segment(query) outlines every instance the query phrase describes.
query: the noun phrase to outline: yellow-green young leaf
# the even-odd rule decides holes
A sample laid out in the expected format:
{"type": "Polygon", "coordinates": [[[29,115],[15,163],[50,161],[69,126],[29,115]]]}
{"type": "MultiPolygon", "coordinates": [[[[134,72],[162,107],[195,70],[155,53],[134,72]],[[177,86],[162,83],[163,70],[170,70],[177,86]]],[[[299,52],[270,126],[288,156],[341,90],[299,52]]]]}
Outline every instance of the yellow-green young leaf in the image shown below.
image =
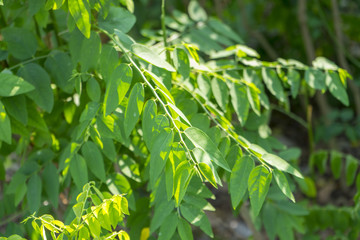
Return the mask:
{"type": "Polygon", "coordinates": [[[254,216],[258,215],[261,209],[267,194],[271,182],[272,176],[270,172],[263,166],[256,166],[251,172],[248,181],[248,187],[251,205],[254,216]]]}
{"type": "Polygon", "coordinates": [[[226,83],[222,80],[215,77],[214,77],[211,82],[211,86],[212,92],[218,105],[220,106],[223,111],[226,111],[226,108],[228,103],[229,97],[229,90],[226,83]]]}
{"type": "Polygon", "coordinates": [[[276,182],[280,189],[286,197],[287,197],[294,202],[295,202],[295,199],[292,193],[286,177],[282,172],[276,169],[273,170],[274,177],[276,181],[276,182]]]}
{"type": "Polygon", "coordinates": [[[36,174],[31,177],[27,185],[27,198],[30,212],[37,212],[41,204],[41,200],[42,184],[41,178],[36,174]]]}
{"type": "Polygon", "coordinates": [[[90,38],[90,33],[91,27],[89,9],[87,5],[87,1],[79,0],[68,0],[68,7],[69,11],[73,18],[78,28],[86,38],[90,38]]]}
{"type": "Polygon", "coordinates": [[[11,134],[12,136],[11,130],[11,126],[10,119],[8,115],[2,102],[0,100],[0,141],[3,141],[9,144],[11,144],[11,134]]]}
{"type": "Polygon", "coordinates": [[[88,175],[86,162],[83,157],[78,154],[76,154],[71,158],[70,163],[70,172],[75,184],[76,185],[78,189],[82,189],[82,188],[88,181],[88,175]]]}
{"type": "Polygon", "coordinates": [[[82,153],[86,161],[90,171],[99,179],[103,182],[107,181],[106,180],[105,171],[104,160],[101,153],[96,144],[90,141],[88,141],[83,144],[82,149],[82,153]]]}
{"type": "Polygon", "coordinates": [[[99,102],[100,101],[101,91],[99,83],[95,80],[96,79],[92,77],[87,81],[86,86],[86,88],[87,94],[91,100],[95,102],[99,102]]]}
{"type": "Polygon", "coordinates": [[[290,68],[287,74],[288,83],[290,84],[291,88],[291,93],[293,98],[297,98],[296,97],[299,91],[300,87],[301,80],[301,76],[300,76],[299,72],[291,68],[290,68]]]}
{"type": "Polygon", "coordinates": [[[325,90],[326,88],[325,79],[325,75],[322,71],[315,69],[310,68],[305,71],[305,80],[309,86],[315,89],[321,90],[325,90]]]}
{"type": "Polygon", "coordinates": [[[118,234],[118,236],[119,240],[130,240],[130,236],[124,231],[122,229],[118,234]]]}
{"type": "Polygon", "coordinates": [[[199,163],[199,167],[200,171],[205,178],[216,188],[217,188],[217,184],[213,173],[211,168],[205,163],[199,163]]]}
{"type": "Polygon", "coordinates": [[[170,240],[174,233],[175,233],[178,222],[178,218],[177,213],[174,212],[165,218],[165,219],[163,223],[160,228],[158,240],[170,240]]]}
{"type": "Polygon", "coordinates": [[[189,52],[192,58],[198,63],[199,63],[199,56],[197,52],[197,50],[198,50],[200,49],[196,46],[191,44],[187,44],[183,43],[186,48],[189,52]]]}
{"type": "Polygon", "coordinates": [[[128,208],[128,200],[124,197],[122,197],[121,202],[121,211],[125,214],[129,215],[130,214],[128,208]]]}
{"type": "Polygon", "coordinates": [[[1,6],[5,5],[3,4],[3,0],[0,0],[0,6],[1,6]]]}
{"type": "Polygon", "coordinates": [[[101,228],[99,221],[94,217],[89,217],[91,218],[88,218],[86,222],[90,230],[91,235],[95,238],[100,236],[101,228]]]}
{"type": "Polygon", "coordinates": [[[7,49],[11,55],[18,59],[22,60],[33,57],[34,56],[37,49],[37,42],[35,34],[31,31],[27,29],[23,28],[11,27],[7,27],[9,28],[3,28],[1,32],[5,42],[7,43],[7,49]]]}
{"type": "Polygon", "coordinates": [[[231,171],[221,152],[218,149],[214,143],[204,132],[197,128],[193,127],[188,127],[184,132],[185,134],[196,147],[201,149],[211,157],[211,160],[219,166],[230,172],[231,171]]]}
{"type": "Polygon", "coordinates": [[[109,231],[112,231],[111,225],[111,221],[110,219],[109,212],[105,210],[107,209],[102,208],[101,209],[98,214],[98,219],[101,226],[103,228],[109,231]]]}
{"type": "Polygon", "coordinates": [[[44,169],[42,173],[42,178],[45,191],[48,197],[48,198],[55,208],[57,208],[58,204],[59,192],[59,176],[57,172],[57,169],[54,164],[50,163],[44,168],[44,169]]]}
{"type": "Polygon", "coordinates": [[[132,45],[132,50],[134,54],[143,60],[160,68],[166,69],[167,70],[171,72],[175,72],[175,69],[167,62],[159,56],[160,55],[156,53],[151,50],[151,49],[144,45],[138,44],[137,43],[132,45]]]}
{"type": "Polygon", "coordinates": [[[105,115],[107,115],[113,112],[118,106],[121,103],[130,87],[133,75],[132,69],[126,64],[120,64],[112,73],[110,78],[107,82],[105,95],[104,99],[105,109],[105,115]]]}
{"type": "Polygon", "coordinates": [[[79,232],[79,236],[78,239],[81,240],[86,240],[90,239],[90,235],[88,229],[84,226],[82,226],[79,232]]]}
{"type": "Polygon", "coordinates": [[[346,158],[346,182],[349,187],[353,182],[354,182],[357,170],[359,164],[359,160],[350,155],[347,155],[346,158]]]}
{"type": "Polygon", "coordinates": [[[181,218],[178,221],[177,229],[181,240],[193,240],[193,238],[192,229],[190,225],[185,219],[181,218]]]}
{"type": "Polygon", "coordinates": [[[303,178],[302,174],[296,169],[293,167],[287,162],[281,158],[273,154],[265,153],[267,154],[263,154],[261,158],[266,162],[272,166],[273,166],[282,171],[287,172],[299,178],[303,178]]]}
{"type": "Polygon", "coordinates": [[[54,103],[54,95],[51,86],[50,76],[48,74],[40,65],[33,63],[28,63],[18,70],[18,75],[24,78],[24,79],[35,87],[35,90],[27,93],[27,96],[33,100],[39,107],[50,113],[52,110],[54,103]]]}
{"type": "Polygon", "coordinates": [[[166,164],[168,157],[170,153],[172,142],[173,144],[174,135],[173,131],[170,129],[165,129],[161,131],[161,132],[154,141],[152,148],[150,160],[150,187],[154,187],[157,180],[162,171],[166,164]]]}
{"type": "Polygon", "coordinates": [[[250,156],[246,155],[236,161],[231,173],[230,180],[230,186],[229,190],[231,198],[232,205],[234,209],[236,208],[244,196],[248,187],[248,181],[250,173],[254,167],[255,165],[253,160],[250,156]]]}
{"type": "Polygon", "coordinates": [[[10,73],[6,73],[2,72],[0,75],[1,88],[0,89],[0,96],[4,97],[8,97],[17,95],[25,93],[31,91],[35,89],[33,85],[25,81],[21,78],[10,73]]]}
{"type": "Polygon", "coordinates": [[[262,74],[264,83],[271,93],[273,95],[279,100],[282,102],[285,102],[285,97],[283,87],[275,70],[266,68],[262,68],[262,74]]]}
{"type": "Polygon", "coordinates": [[[246,121],[248,117],[249,107],[249,99],[248,101],[246,86],[233,83],[232,82],[230,89],[231,102],[238,117],[241,125],[244,126],[246,121]]]}
{"type": "Polygon", "coordinates": [[[259,116],[261,115],[261,110],[259,94],[258,93],[253,87],[247,86],[247,96],[251,107],[254,112],[259,116]]]}
{"type": "Polygon", "coordinates": [[[222,183],[220,178],[216,170],[216,169],[211,161],[211,156],[203,151],[203,150],[199,148],[195,148],[192,150],[196,160],[199,163],[204,163],[208,166],[210,167],[211,173],[216,183],[222,186],[222,183]]]}
{"type": "Polygon", "coordinates": [[[340,177],[342,169],[342,154],[340,152],[333,150],[331,152],[330,160],[330,164],[331,170],[333,174],[335,179],[338,179],[340,177]]]}
{"type": "Polygon", "coordinates": [[[190,126],[191,126],[191,124],[187,117],[185,115],[177,106],[170,103],[168,103],[169,107],[176,113],[175,115],[174,113],[172,114],[173,116],[171,117],[175,118],[175,116],[177,117],[176,114],[177,114],[178,115],[190,126]]]}
{"type": "Polygon", "coordinates": [[[184,49],[180,48],[176,48],[174,54],[175,54],[174,58],[173,62],[174,61],[175,68],[176,68],[178,73],[182,78],[184,80],[188,79],[190,74],[190,63],[189,58],[187,53],[184,49]]]}
{"type": "Polygon", "coordinates": [[[135,126],[137,122],[142,111],[142,110],[144,103],[144,89],[142,84],[140,83],[136,83],[133,87],[130,93],[128,104],[126,108],[125,115],[124,123],[125,131],[125,136],[128,137],[135,126]]]}
{"type": "Polygon", "coordinates": [[[72,208],[74,212],[76,217],[79,218],[81,218],[83,210],[84,210],[84,202],[79,202],[75,204],[72,208]]]}
{"type": "Polygon", "coordinates": [[[328,88],[332,95],[346,106],[349,106],[349,101],[348,96],[346,90],[344,86],[341,82],[339,75],[337,72],[329,71],[327,72],[326,73],[326,84],[328,87],[328,88]]]}

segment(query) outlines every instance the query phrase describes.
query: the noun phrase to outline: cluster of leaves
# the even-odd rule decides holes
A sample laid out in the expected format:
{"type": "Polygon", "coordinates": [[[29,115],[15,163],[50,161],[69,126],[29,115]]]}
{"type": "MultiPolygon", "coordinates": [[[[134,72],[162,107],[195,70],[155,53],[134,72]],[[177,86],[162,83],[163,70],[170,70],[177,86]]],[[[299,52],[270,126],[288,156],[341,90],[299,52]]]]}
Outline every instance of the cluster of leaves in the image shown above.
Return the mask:
{"type": "MultiPolygon", "coordinates": [[[[6,1],[1,9],[7,28],[1,28],[2,42],[0,59],[5,67],[0,74],[2,85],[0,92],[0,154],[6,157],[6,161],[1,160],[0,178],[4,179],[11,166],[16,168],[0,202],[0,217],[7,216],[21,209],[28,213],[45,211],[49,202],[54,209],[69,204],[75,212],[66,210],[64,225],[48,215],[33,218],[41,223],[41,227],[34,224],[36,230],[48,229],[53,235],[73,237],[77,234],[97,237],[103,234],[100,227],[108,231],[106,237],[127,237],[125,231],[116,232],[115,228],[123,219],[123,213],[128,214],[125,203],[129,203],[130,214],[126,223],[130,237],[136,239],[146,239],[151,235],[163,239],[193,239],[191,225],[197,226],[209,236],[213,236],[210,223],[204,211],[215,209],[205,199],[214,197],[205,182],[216,188],[228,181],[232,205],[236,210],[249,196],[253,218],[260,215],[270,238],[292,239],[294,230],[305,233],[303,221],[307,211],[285,198],[295,201],[292,191],[296,183],[304,185],[303,176],[291,162],[298,158],[296,151],[289,149],[272,137],[268,122],[272,108],[270,101],[277,102],[288,111],[290,98],[299,94],[313,95],[316,89],[329,92],[347,106],[348,98],[345,90],[348,73],[325,58],[317,58],[310,67],[293,60],[280,59],[275,62],[261,61],[257,52],[243,44],[241,38],[227,26],[215,19],[210,19],[195,0],[189,3],[189,15],[175,11],[173,17],[164,19],[170,34],[162,41],[163,32],[146,32],[150,40],[145,44],[139,44],[127,34],[135,23],[132,1],[120,1],[128,10],[115,1],[49,0],[45,1],[6,1]],[[96,206],[89,208],[86,204],[89,195],[96,206]],[[97,181],[99,190],[95,187],[89,181],[97,181]],[[90,195],[90,188],[97,194],[90,195]]],[[[14,232],[10,227],[8,233],[14,232]]]]}

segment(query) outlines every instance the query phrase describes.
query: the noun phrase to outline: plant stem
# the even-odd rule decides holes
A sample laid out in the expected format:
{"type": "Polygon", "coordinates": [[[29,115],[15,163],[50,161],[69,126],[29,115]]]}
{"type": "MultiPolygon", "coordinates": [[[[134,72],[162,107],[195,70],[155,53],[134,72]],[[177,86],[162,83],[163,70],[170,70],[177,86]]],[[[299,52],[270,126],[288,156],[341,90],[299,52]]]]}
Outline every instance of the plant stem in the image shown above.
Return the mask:
{"type": "Polygon", "coordinates": [[[12,70],[16,68],[31,62],[46,58],[47,57],[50,55],[48,54],[46,55],[45,55],[33,58],[25,61],[15,65],[9,68],[9,70],[12,70]]]}
{"type": "Polygon", "coordinates": [[[277,106],[272,104],[271,107],[272,109],[282,113],[287,116],[291,118],[297,122],[301,125],[306,128],[308,128],[308,123],[304,121],[304,120],[295,114],[291,112],[286,111],[283,109],[277,106]]]}
{"type": "Polygon", "coordinates": [[[161,11],[161,22],[163,37],[163,41],[166,52],[166,58],[167,62],[171,63],[170,53],[168,49],[168,45],[167,38],[165,22],[165,0],[162,0],[161,11]]]}
{"type": "Polygon", "coordinates": [[[57,42],[58,48],[62,43],[61,38],[59,36],[59,31],[58,24],[57,24],[55,16],[53,10],[50,10],[50,17],[53,23],[55,36],[57,42]]]}

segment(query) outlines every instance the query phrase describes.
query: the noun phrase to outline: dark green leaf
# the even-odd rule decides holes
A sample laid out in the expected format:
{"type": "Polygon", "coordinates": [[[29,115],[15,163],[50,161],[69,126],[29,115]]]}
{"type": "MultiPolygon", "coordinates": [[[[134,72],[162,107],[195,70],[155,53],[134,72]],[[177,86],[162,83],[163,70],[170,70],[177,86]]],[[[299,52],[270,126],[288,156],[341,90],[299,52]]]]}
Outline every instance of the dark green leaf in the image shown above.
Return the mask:
{"type": "Polygon", "coordinates": [[[96,144],[90,141],[88,141],[82,145],[82,153],[87,163],[87,165],[90,171],[99,179],[103,182],[107,181],[106,180],[104,162],[102,155],[96,144]]]}
{"type": "Polygon", "coordinates": [[[25,93],[34,90],[34,86],[29,83],[25,81],[21,78],[12,74],[2,72],[0,75],[1,88],[0,89],[0,96],[4,97],[8,97],[17,95],[25,93]]]}
{"type": "Polygon", "coordinates": [[[76,154],[71,158],[70,163],[70,172],[73,179],[78,189],[82,189],[82,188],[88,181],[88,175],[86,162],[83,157],[77,154],[76,154]]]}
{"type": "Polygon", "coordinates": [[[150,149],[151,151],[150,145],[152,145],[152,141],[153,129],[155,125],[156,124],[155,119],[157,112],[157,108],[156,104],[154,100],[150,100],[145,103],[143,114],[142,117],[142,123],[143,137],[146,144],[149,150],[150,149]]]}
{"type": "Polygon", "coordinates": [[[171,239],[176,230],[176,229],[178,222],[178,218],[177,213],[174,212],[167,216],[160,228],[159,235],[159,240],[167,240],[171,239]]]}
{"type": "Polygon", "coordinates": [[[37,41],[35,36],[34,33],[29,30],[24,28],[10,27],[2,30],[2,35],[7,45],[9,53],[18,59],[23,60],[31,57],[34,56],[37,49],[37,41]]]}
{"type": "Polygon", "coordinates": [[[342,170],[342,154],[340,152],[333,150],[332,149],[330,160],[331,170],[333,174],[335,179],[338,179],[340,177],[342,170]]]}
{"type": "Polygon", "coordinates": [[[99,83],[94,79],[96,78],[91,77],[87,82],[86,87],[87,93],[90,99],[95,102],[99,102],[100,101],[101,91],[99,83]]]}
{"type": "Polygon", "coordinates": [[[346,170],[345,168],[346,174],[346,182],[349,187],[353,182],[354,182],[357,170],[358,170],[359,162],[359,160],[350,155],[347,155],[346,158],[346,170]]]}
{"type": "Polygon", "coordinates": [[[37,212],[40,207],[41,203],[41,199],[42,185],[41,178],[36,174],[30,178],[28,183],[27,186],[28,191],[27,192],[27,196],[29,208],[30,212],[37,212]]]}
{"type": "Polygon", "coordinates": [[[57,168],[51,163],[49,163],[44,169],[42,173],[42,177],[45,191],[50,201],[53,205],[56,209],[58,205],[59,191],[59,177],[57,168]]]}
{"type": "Polygon", "coordinates": [[[248,187],[248,181],[250,173],[255,166],[253,159],[249,156],[245,155],[237,161],[236,162],[232,170],[230,180],[230,184],[229,191],[231,196],[231,200],[233,208],[236,209],[236,208],[244,196],[248,187]]]}
{"type": "Polygon", "coordinates": [[[48,74],[40,65],[34,63],[30,63],[19,69],[18,75],[24,78],[24,79],[35,87],[34,91],[27,93],[27,96],[33,100],[37,105],[46,111],[50,113],[52,110],[54,103],[54,95],[51,86],[50,78],[48,74]]]}
{"type": "Polygon", "coordinates": [[[178,223],[177,227],[179,235],[181,239],[182,240],[193,240],[193,236],[191,227],[189,223],[185,220],[182,218],[181,217],[178,221],[178,223]]]}
{"type": "Polygon", "coordinates": [[[125,135],[128,137],[135,126],[137,122],[142,111],[142,110],[144,103],[144,90],[143,86],[139,83],[136,83],[132,89],[130,93],[128,105],[127,104],[125,115],[125,120],[124,124],[125,130],[125,135]]]}
{"type": "Polygon", "coordinates": [[[92,31],[89,39],[89,36],[88,39],[84,38],[81,45],[81,51],[79,60],[81,65],[81,70],[82,72],[86,72],[90,69],[95,69],[97,65],[98,61],[100,57],[101,45],[101,41],[98,33],[92,31]]]}
{"type": "Polygon", "coordinates": [[[266,197],[271,182],[272,176],[267,169],[263,166],[256,166],[251,172],[248,181],[248,187],[251,205],[254,216],[258,215],[266,197]]]}
{"type": "Polygon", "coordinates": [[[228,165],[223,156],[211,139],[202,131],[200,129],[193,127],[189,127],[191,128],[187,128],[184,132],[185,134],[191,141],[196,147],[201,149],[210,156],[211,160],[213,161],[219,166],[223,168],[228,171],[231,171],[228,165]]]}
{"type": "Polygon", "coordinates": [[[300,76],[299,72],[291,68],[290,68],[287,75],[288,81],[291,87],[291,93],[293,98],[297,98],[296,97],[298,94],[300,87],[301,80],[301,76],[300,76]]]}

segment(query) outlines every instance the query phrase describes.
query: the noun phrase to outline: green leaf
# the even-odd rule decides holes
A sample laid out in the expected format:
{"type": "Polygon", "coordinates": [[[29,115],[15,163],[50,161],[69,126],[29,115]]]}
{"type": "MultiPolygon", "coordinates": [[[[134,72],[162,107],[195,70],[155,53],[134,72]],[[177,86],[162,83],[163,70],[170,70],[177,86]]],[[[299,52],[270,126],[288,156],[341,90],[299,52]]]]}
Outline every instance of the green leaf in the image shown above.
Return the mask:
{"type": "Polygon", "coordinates": [[[188,127],[184,132],[185,134],[196,147],[202,149],[205,153],[209,155],[212,161],[216,163],[219,166],[230,172],[231,171],[228,165],[223,156],[214,143],[204,132],[197,128],[193,127],[188,127]]]}
{"type": "Polygon", "coordinates": [[[51,86],[50,78],[48,74],[40,65],[33,63],[29,63],[18,70],[18,75],[24,78],[24,79],[35,87],[34,91],[27,93],[27,96],[33,100],[37,105],[49,113],[51,112],[54,104],[54,95],[51,86]]]}
{"type": "Polygon", "coordinates": [[[151,220],[150,227],[150,231],[151,233],[157,230],[163,223],[166,217],[170,215],[170,214],[174,209],[174,202],[172,201],[163,201],[158,205],[156,205],[154,212],[154,214],[151,220]]]}
{"type": "Polygon", "coordinates": [[[243,41],[240,36],[227,25],[225,24],[221,21],[215,18],[210,18],[208,22],[209,26],[215,31],[232,40],[239,44],[243,43],[243,41]]]}
{"type": "Polygon", "coordinates": [[[9,73],[4,73],[3,71],[0,75],[1,88],[0,89],[0,96],[4,97],[8,97],[17,95],[25,93],[34,90],[34,86],[27,82],[23,79],[19,77],[9,73]]]}
{"type": "Polygon", "coordinates": [[[22,60],[29,58],[30,58],[35,55],[37,48],[37,42],[36,37],[33,32],[27,29],[23,28],[11,27],[9,27],[2,30],[2,35],[4,39],[4,40],[7,44],[7,48],[10,54],[16,58],[22,60]]]}
{"type": "Polygon", "coordinates": [[[187,53],[184,49],[180,48],[176,48],[175,50],[174,65],[177,70],[177,71],[181,76],[183,80],[185,80],[189,78],[190,74],[190,64],[189,57],[187,53]]]}
{"type": "Polygon", "coordinates": [[[0,100],[0,141],[3,141],[9,144],[11,144],[12,139],[11,126],[10,119],[8,115],[2,102],[0,100]]]}
{"type": "Polygon", "coordinates": [[[88,141],[83,144],[82,149],[82,153],[91,172],[99,179],[103,182],[107,181],[106,180],[105,171],[104,161],[101,153],[96,144],[90,141],[88,141]]]}
{"type": "Polygon", "coordinates": [[[133,75],[132,69],[126,64],[120,64],[112,73],[110,78],[107,82],[105,95],[104,97],[104,101],[105,115],[108,115],[114,111],[122,101],[130,87],[133,75]]]}
{"type": "Polygon", "coordinates": [[[175,69],[167,62],[159,56],[160,55],[156,53],[151,50],[151,49],[144,45],[135,43],[137,44],[135,44],[132,45],[132,50],[135,55],[143,60],[160,68],[166,69],[167,70],[171,72],[175,72],[175,69]]]}
{"type": "Polygon", "coordinates": [[[45,0],[29,0],[29,12],[30,16],[32,16],[38,12],[45,4],[45,0]]]}
{"type": "Polygon", "coordinates": [[[349,106],[349,99],[345,88],[343,84],[342,84],[338,73],[332,71],[328,71],[327,73],[326,71],[326,85],[328,86],[329,90],[332,95],[346,106],[349,106]]]}
{"type": "Polygon", "coordinates": [[[337,179],[341,176],[342,168],[342,154],[340,152],[333,150],[331,152],[330,160],[330,164],[331,170],[333,174],[335,179],[337,179]]]}
{"type": "Polygon", "coordinates": [[[325,90],[326,89],[325,78],[325,74],[321,71],[316,69],[312,69],[310,68],[305,71],[305,80],[309,86],[315,89],[321,90],[325,90]]]}
{"type": "Polygon", "coordinates": [[[79,218],[81,218],[83,210],[84,210],[84,202],[81,201],[81,202],[76,203],[72,208],[74,212],[76,217],[79,218]]]}
{"type": "Polygon", "coordinates": [[[271,93],[273,95],[279,100],[282,102],[285,102],[285,97],[283,88],[275,70],[266,68],[262,68],[262,74],[264,82],[267,87],[271,93]]]}
{"type": "Polygon", "coordinates": [[[150,76],[153,81],[160,89],[158,89],[165,98],[166,98],[169,103],[175,104],[175,101],[173,97],[170,92],[164,84],[161,78],[156,75],[152,72],[145,70],[145,73],[150,76]]]}
{"type": "Polygon", "coordinates": [[[136,21],[136,17],[131,13],[123,8],[119,7],[113,7],[115,6],[110,7],[109,12],[105,20],[103,14],[100,14],[98,18],[99,27],[105,30],[110,33],[114,33],[114,30],[119,30],[124,33],[125,33],[129,32],[134,25],[136,21]]]}
{"type": "Polygon", "coordinates": [[[254,216],[258,215],[266,197],[271,182],[272,176],[269,172],[265,167],[261,165],[254,168],[251,172],[248,181],[248,187],[251,205],[254,216]]]}
{"type": "Polygon", "coordinates": [[[185,203],[183,203],[180,207],[180,211],[183,217],[192,224],[196,226],[199,226],[201,230],[202,230],[208,235],[213,238],[213,234],[210,223],[205,213],[200,209],[192,205],[185,203]]]}
{"type": "Polygon", "coordinates": [[[247,86],[247,96],[251,107],[254,112],[259,116],[261,115],[261,110],[259,94],[258,93],[253,87],[247,86]]]}
{"type": "Polygon", "coordinates": [[[210,80],[208,76],[200,73],[197,77],[197,81],[199,92],[204,98],[209,100],[211,97],[211,89],[210,80]]]}
{"type": "Polygon", "coordinates": [[[171,239],[176,230],[176,229],[178,222],[178,218],[177,213],[174,212],[167,216],[160,228],[159,235],[159,240],[167,240],[171,239]]]}
{"type": "Polygon", "coordinates": [[[276,169],[273,170],[274,177],[278,186],[285,196],[286,196],[291,200],[294,202],[295,202],[295,199],[292,193],[286,177],[282,172],[276,169]]]}
{"type": "Polygon", "coordinates": [[[100,57],[101,45],[101,41],[98,33],[91,31],[90,36],[88,39],[84,38],[81,44],[81,48],[80,56],[79,60],[81,65],[81,70],[82,72],[86,72],[90,69],[95,69],[97,65],[98,61],[100,57]]]}
{"type": "Polygon", "coordinates": [[[174,197],[176,205],[174,206],[178,207],[182,200],[184,196],[191,177],[192,171],[187,161],[182,161],[176,168],[175,172],[174,181],[174,197]]]}
{"type": "Polygon", "coordinates": [[[95,102],[99,102],[100,101],[101,91],[99,83],[94,79],[96,78],[91,77],[87,82],[86,86],[86,90],[88,95],[90,99],[91,100],[95,102]]]}
{"type": "Polygon", "coordinates": [[[188,8],[189,16],[195,21],[206,21],[207,19],[207,15],[204,9],[199,5],[198,1],[193,0],[189,2],[188,8]]]}
{"type": "Polygon", "coordinates": [[[44,169],[42,173],[42,177],[44,188],[45,191],[50,201],[53,205],[56,209],[58,205],[59,191],[59,178],[58,171],[54,164],[50,163],[44,168],[44,169]]]}
{"type": "Polygon", "coordinates": [[[70,163],[70,172],[73,179],[78,189],[82,189],[82,188],[88,181],[88,177],[87,166],[86,162],[83,157],[77,154],[75,154],[74,157],[71,158],[70,163]]]}
{"type": "Polygon", "coordinates": [[[212,170],[210,166],[205,163],[201,162],[200,162],[198,166],[201,173],[216,189],[217,187],[217,182],[215,178],[212,170]]]}
{"type": "Polygon", "coordinates": [[[150,164],[150,186],[154,186],[160,174],[165,166],[167,160],[169,156],[171,148],[174,138],[174,134],[172,130],[168,129],[164,129],[157,137],[154,141],[154,142],[151,153],[150,164]]]}
{"type": "Polygon", "coordinates": [[[109,79],[110,79],[111,75],[119,63],[119,59],[118,54],[115,49],[111,45],[105,44],[102,47],[99,62],[99,70],[102,76],[106,83],[108,83],[109,79]]]}
{"type": "Polygon", "coordinates": [[[269,109],[270,105],[269,100],[265,92],[265,90],[263,84],[255,70],[247,69],[245,69],[243,73],[244,79],[246,82],[251,83],[252,83],[259,89],[260,93],[258,93],[261,105],[262,105],[267,109],[269,109]]]}
{"type": "Polygon", "coordinates": [[[263,160],[272,166],[273,166],[282,171],[288,172],[289,173],[299,178],[303,178],[302,174],[296,169],[293,167],[287,162],[281,158],[273,154],[272,154],[267,153],[261,156],[262,160],[263,160]]]}
{"type": "Polygon", "coordinates": [[[211,82],[211,86],[212,92],[214,96],[217,103],[223,111],[226,111],[226,108],[228,103],[229,97],[229,90],[226,83],[222,80],[218,78],[214,77],[211,82]]]}
{"type": "Polygon", "coordinates": [[[68,7],[69,11],[75,22],[78,28],[86,38],[90,38],[90,37],[91,31],[90,33],[91,28],[90,17],[90,13],[89,6],[87,6],[87,1],[79,0],[68,0],[68,7]]]}
{"type": "Polygon", "coordinates": [[[128,137],[135,126],[138,120],[142,110],[144,102],[144,89],[141,83],[136,83],[132,89],[130,93],[128,104],[126,108],[124,125],[125,129],[125,135],[128,137]]]}
{"type": "Polygon", "coordinates": [[[157,106],[154,100],[150,99],[145,104],[143,113],[142,118],[142,124],[143,136],[145,143],[150,150],[151,150],[150,146],[154,143],[152,143],[153,129],[156,123],[155,120],[157,112],[157,106]]]}
{"type": "Polygon", "coordinates": [[[182,218],[181,217],[178,221],[177,229],[181,240],[193,240],[193,238],[192,229],[190,225],[187,221],[182,218]]]}
{"type": "Polygon", "coordinates": [[[290,68],[287,74],[287,78],[289,83],[291,87],[291,92],[293,99],[294,97],[295,99],[298,94],[300,88],[301,78],[301,77],[298,71],[297,71],[292,68],[290,68]]]}
{"type": "Polygon", "coordinates": [[[346,169],[345,167],[346,175],[346,182],[349,187],[353,182],[354,182],[355,178],[359,163],[359,160],[350,155],[347,155],[346,158],[346,169]]]}
{"type": "Polygon", "coordinates": [[[338,70],[338,66],[333,62],[324,57],[317,57],[312,63],[312,64],[314,67],[326,70],[338,70]]]}
{"type": "Polygon", "coordinates": [[[241,125],[244,126],[246,121],[248,117],[249,107],[249,102],[247,97],[246,86],[241,85],[233,83],[231,87],[230,88],[230,92],[232,104],[239,119],[241,125]]]}
{"type": "Polygon", "coordinates": [[[41,197],[42,185],[41,178],[36,174],[30,178],[28,183],[27,186],[27,196],[29,208],[30,212],[36,212],[40,208],[41,202],[41,197]]]}
{"type": "Polygon", "coordinates": [[[237,161],[236,161],[231,173],[230,180],[229,193],[230,191],[232,205],[235,210],[244,196],[248,187],[247,183],[249,178],[250,173],[255,166],[253,159],[250,156],[246,155],[242,157],[237,161]]]}
{"type": "Polygon", "coordinates": [[[72,75],[72,71],[74,67],[70,57],[68,54],[55,50],[50,53],[50,54],[47,58],[44,64],[45,68],[49,73],[56,84],[59,88],[67,93],[72,93],[73,90],[75,86],[74,81],[70,81],[72,75]]]}

